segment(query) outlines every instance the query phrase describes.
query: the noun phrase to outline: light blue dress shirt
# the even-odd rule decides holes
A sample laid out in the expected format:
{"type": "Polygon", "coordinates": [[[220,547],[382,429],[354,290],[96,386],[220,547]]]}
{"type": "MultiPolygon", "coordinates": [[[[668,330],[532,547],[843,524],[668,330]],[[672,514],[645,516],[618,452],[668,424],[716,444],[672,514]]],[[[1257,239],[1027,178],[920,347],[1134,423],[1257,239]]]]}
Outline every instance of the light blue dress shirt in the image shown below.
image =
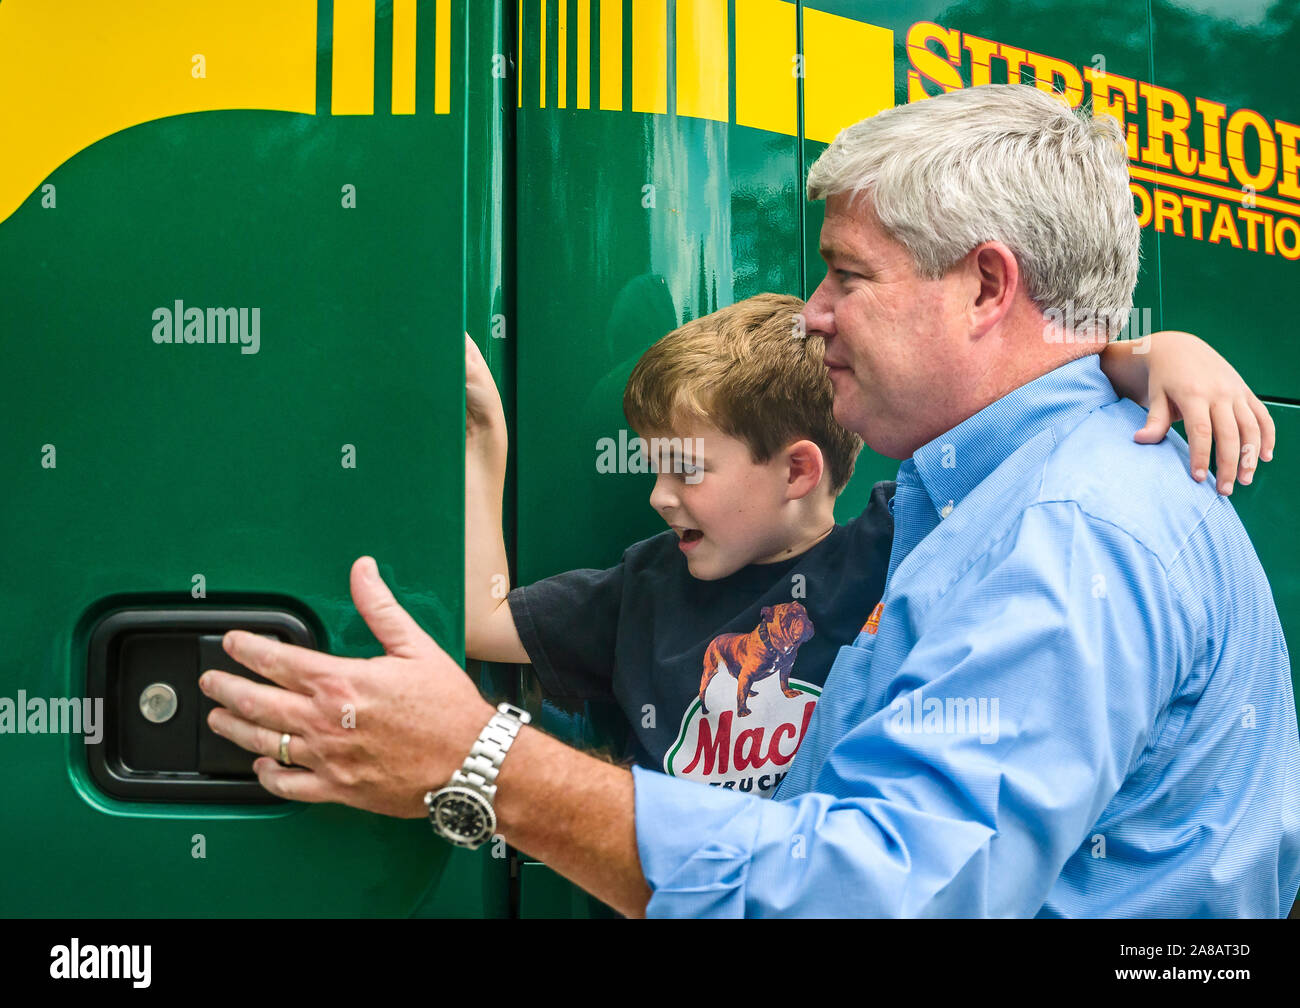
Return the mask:
{"type": "Polygon", "coordinates": [[[1131,440],[1146,418],[1141,406],[1117,398],[1095,355],[1071,362],[1023,386],[918,450],[899,469],[893,549],[878,628],[840,650],[791,771],[771,802],[634,767],[636,825],[641,865],[652,889],[649,916],[1286,916],[1300,886],[1300,748],[1286,646],[1265,574],[1230,501],[1189,478],[1187,445],[1174,431],[1155,447],[1131,440]]]}

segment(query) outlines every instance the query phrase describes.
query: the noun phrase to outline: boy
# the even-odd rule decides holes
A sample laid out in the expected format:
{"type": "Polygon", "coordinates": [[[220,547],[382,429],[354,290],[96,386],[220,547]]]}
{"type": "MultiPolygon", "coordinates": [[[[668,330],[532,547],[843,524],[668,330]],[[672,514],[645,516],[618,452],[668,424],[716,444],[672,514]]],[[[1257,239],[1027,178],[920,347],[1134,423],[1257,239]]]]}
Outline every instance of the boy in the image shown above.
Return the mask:
{"type": "MultiPolygon", "coordinates": [[[[616,699],[631,728],[628,755],[645,767],[767,797],[774,792],[801,741],[837,650],[855,639],[883,592],[892,539],[892,481],[876,483],[865,511],[844,526],[834,523],[834,502],[850,478],[862,441],[834,421],[832,386],[822,360],[822,340],[799,336],[800,298],[763,293],[681,326],[647,349],[628,380],[623,406],[630,425],[647,441],[656,482],[649,501],[671,529],[627,548],[619,564],[604,571],[576,570],[501,593],[507,565],[500,523],[507,443],[499,395],[477,347],[467,336],[466,577],[466,654],[473,659],[533,665],[546,693],[559,700],[616,699]]],[[[1103,368],[1121,396],[1144,400],[1150,369],[1165,386],[1173,373],[1191,396],[1192,379],[1236,373],[1195,337],[1156,333],[1145,356],[1132,343],[1110,344],[1102,354],[1103,368]]]]}

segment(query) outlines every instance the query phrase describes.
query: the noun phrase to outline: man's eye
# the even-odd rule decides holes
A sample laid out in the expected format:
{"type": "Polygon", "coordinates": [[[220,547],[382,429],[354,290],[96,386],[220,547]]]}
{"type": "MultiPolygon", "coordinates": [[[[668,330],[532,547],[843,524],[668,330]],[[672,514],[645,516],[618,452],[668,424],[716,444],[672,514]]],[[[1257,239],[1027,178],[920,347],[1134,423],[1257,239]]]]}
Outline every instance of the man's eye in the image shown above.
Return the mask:
{"type": "Polygon", "coordinates": [[[847,280],[861,277],[860,274],[844,270],[836,270],[836,272],[839,276],[841,280],[847,280]]]}

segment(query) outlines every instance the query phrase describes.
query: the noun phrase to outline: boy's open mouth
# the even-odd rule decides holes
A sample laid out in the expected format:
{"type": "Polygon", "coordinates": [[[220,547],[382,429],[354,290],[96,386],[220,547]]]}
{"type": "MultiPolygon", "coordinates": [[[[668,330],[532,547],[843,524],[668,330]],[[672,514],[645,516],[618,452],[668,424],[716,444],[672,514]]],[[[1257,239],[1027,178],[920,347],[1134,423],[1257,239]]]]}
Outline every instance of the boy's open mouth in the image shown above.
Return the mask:
{"type": "Polygon", "coordinates": [[[687,553],[693,550],[703,537],[702,531],[697,529],[687,528],[680,526],[673,526],[674,531],[678,534],[678,547],[683,553],[687,553]]]}

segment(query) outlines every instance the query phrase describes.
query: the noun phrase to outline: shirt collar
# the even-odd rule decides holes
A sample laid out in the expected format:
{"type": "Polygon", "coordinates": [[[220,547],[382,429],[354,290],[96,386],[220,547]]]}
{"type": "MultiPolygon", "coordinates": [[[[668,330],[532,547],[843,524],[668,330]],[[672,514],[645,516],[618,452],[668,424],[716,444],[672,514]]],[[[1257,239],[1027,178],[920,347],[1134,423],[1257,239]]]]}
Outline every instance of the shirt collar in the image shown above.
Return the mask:
{"type": "Polygon", "coordinates": [[[1091,354],[1065,364],[1016,389],[917,450],[900,468],[900,482],[905,471],[914,467],[938,511],[943,517],[1019,447],[1049,428],[1062,432],[1073,429],[1090,411],[1118,400],[1113,387],[1101,369],[1099,354],[1091,354]]]}

